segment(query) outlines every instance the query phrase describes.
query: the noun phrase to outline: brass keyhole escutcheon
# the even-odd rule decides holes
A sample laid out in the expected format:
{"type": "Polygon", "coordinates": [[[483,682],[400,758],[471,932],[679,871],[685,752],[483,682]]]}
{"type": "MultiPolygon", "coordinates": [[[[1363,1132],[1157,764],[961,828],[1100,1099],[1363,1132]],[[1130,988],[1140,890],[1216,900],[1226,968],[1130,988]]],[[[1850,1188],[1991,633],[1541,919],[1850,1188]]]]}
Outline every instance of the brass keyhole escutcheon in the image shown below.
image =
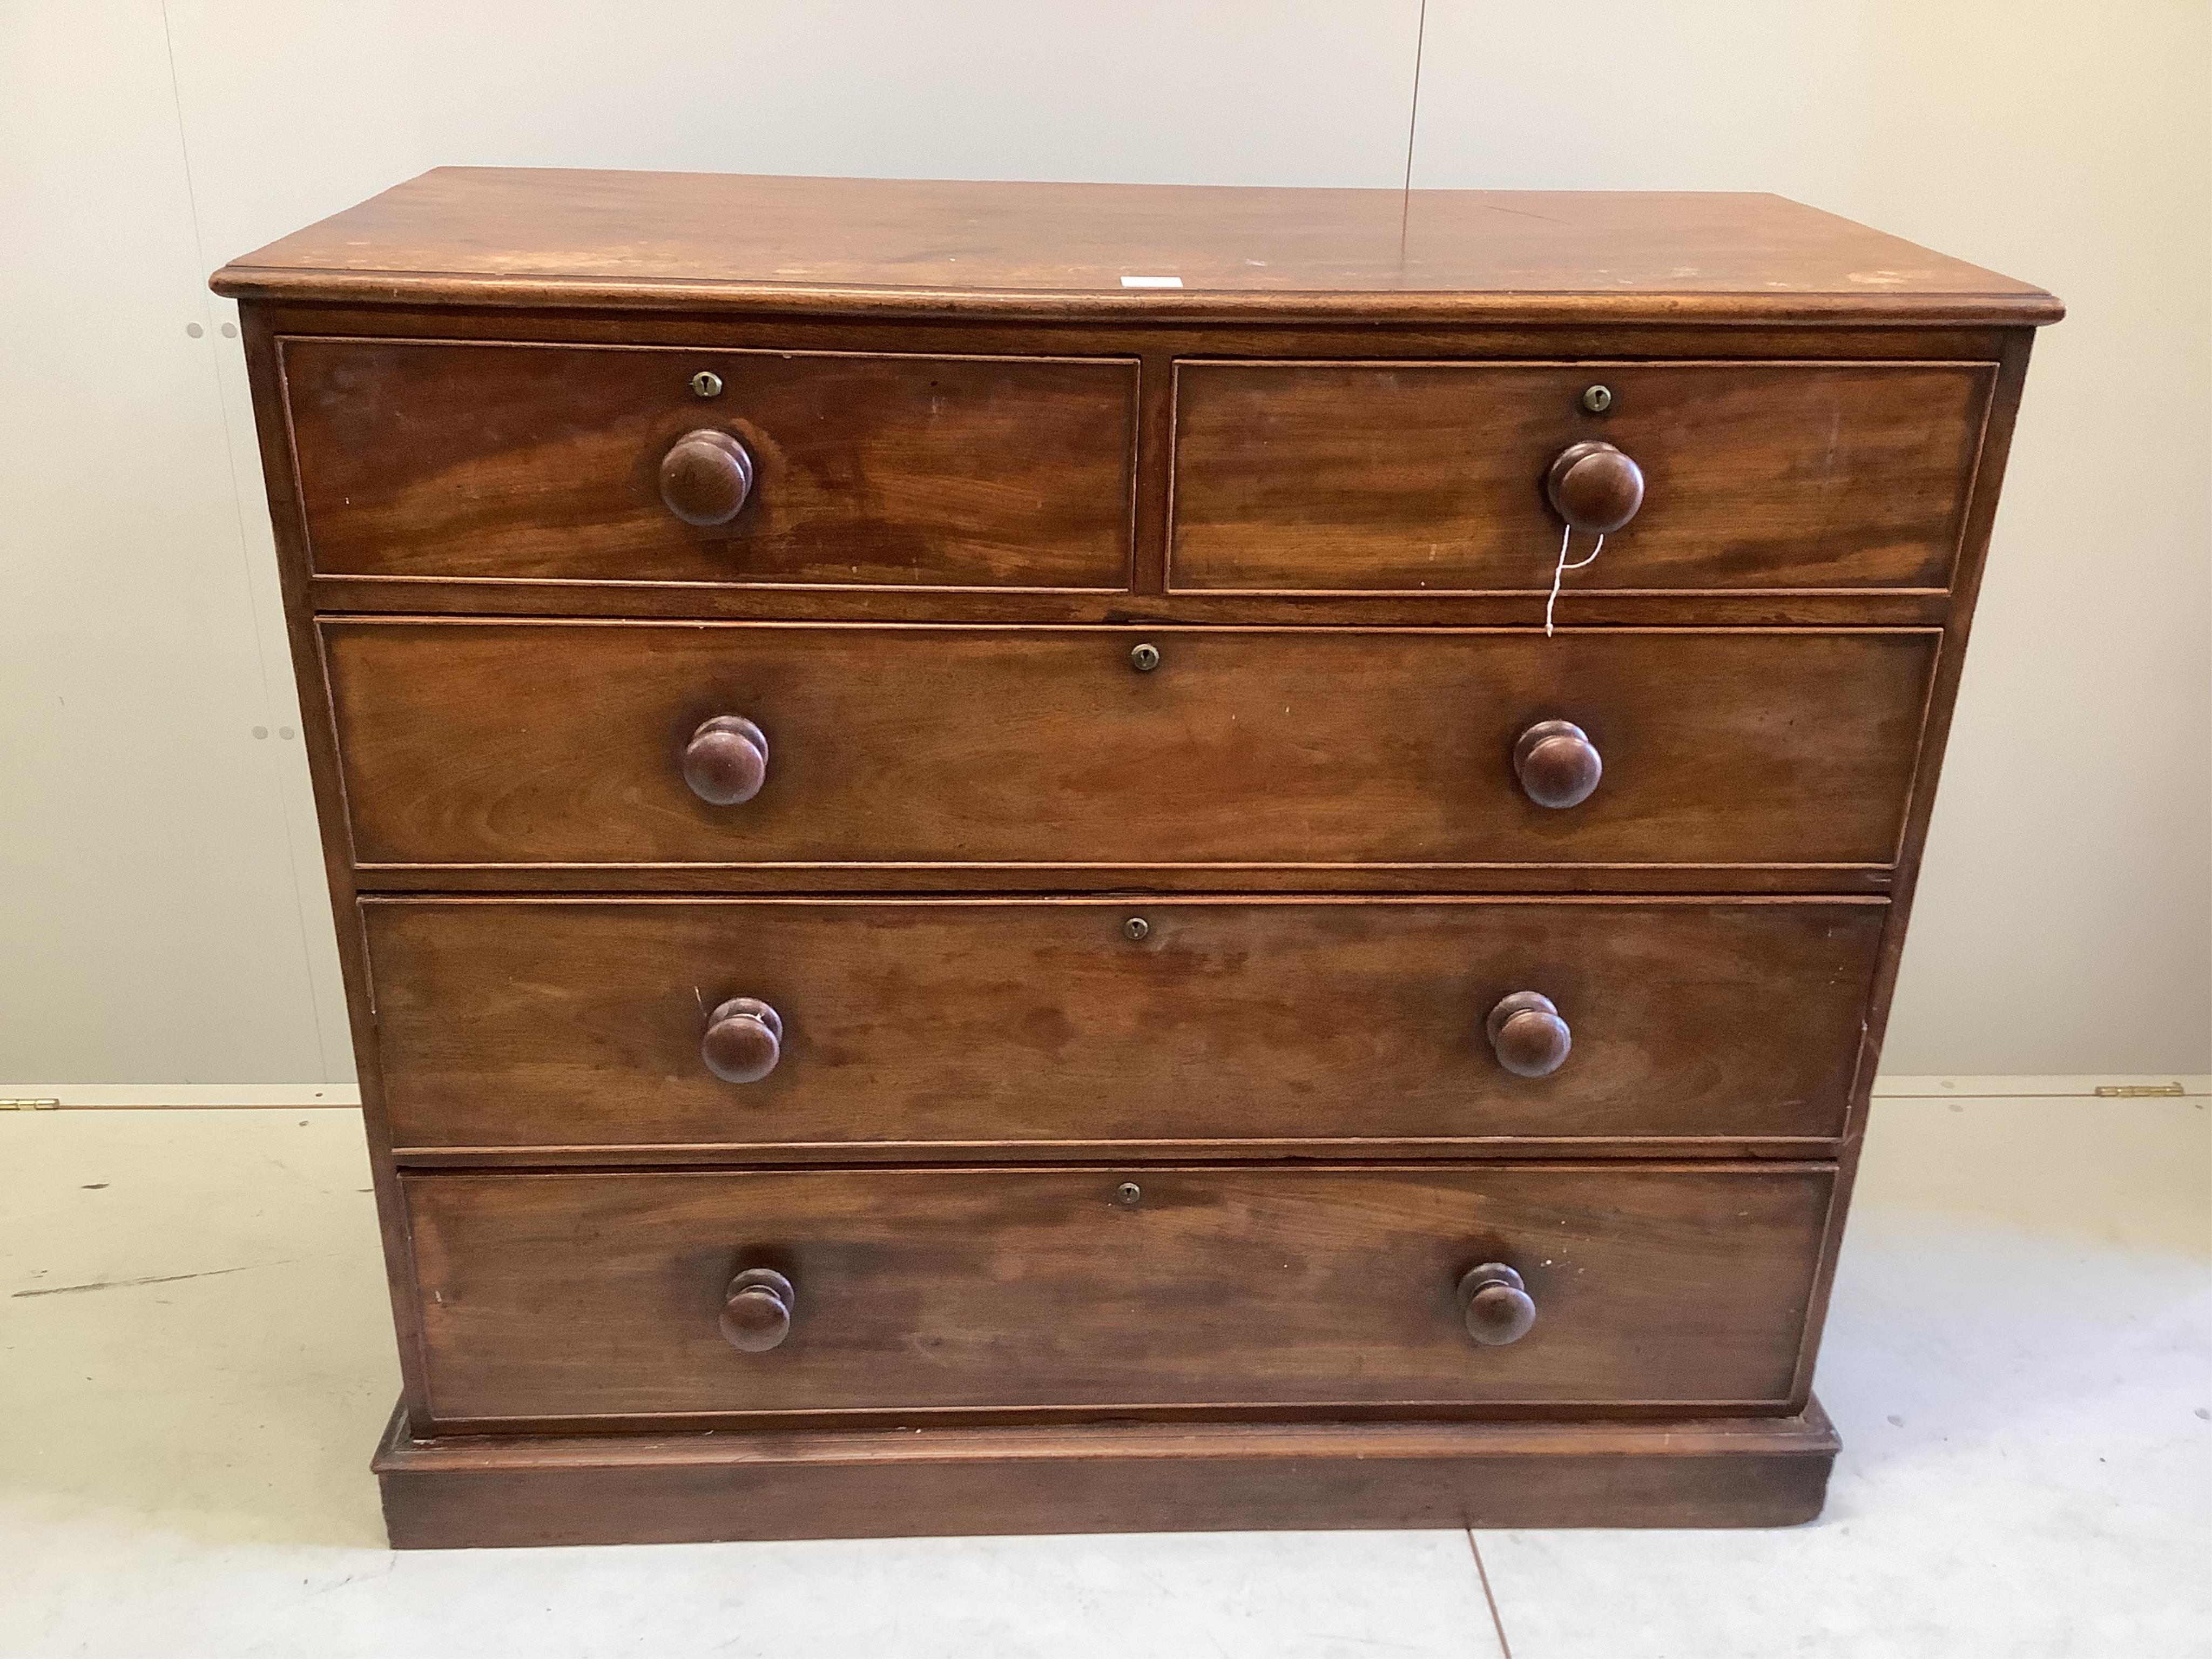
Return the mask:
{"type": "Polygon", "coordinates": [[[724,382],[720,375],[711,371],[701,370],[691,376],[689,384],[693,393],[704,400],[719,397],[724,390],[724,382]]]}
{"type": "Polygon", "coordinates": [[[1584,410],[1592,413],[1603,413],[1611,407],[1614,397],[1609,387],[1601,384],[1590,386],[1582,392],[1579,402],[1584,410]]]}
{"type": "Polygon", "coordinates": [[[1148,642],[1135,645],[1129,653],[1132,665],[1138,672],[1150,673],[1160,665],[1161,653],[1158,647],[1148,642]]]}
{"type": "Polygon", "coordinates": [[[1126,1207],[1134,1206],[1140,1203],[1143,1196],[1141,1188],[1134,1182],[1123,1182],[1114,1189],[1114,1199],[1116,1203],[1126,1207]]]}
{"type": "Polygon", "coordinates": [[[1148,936],[1151,929],[1148,921],[1142,917],[1131,917],[1124,922],[1122,930],[1126,937],[1132,941],[1141,941],[1148,936]]]}

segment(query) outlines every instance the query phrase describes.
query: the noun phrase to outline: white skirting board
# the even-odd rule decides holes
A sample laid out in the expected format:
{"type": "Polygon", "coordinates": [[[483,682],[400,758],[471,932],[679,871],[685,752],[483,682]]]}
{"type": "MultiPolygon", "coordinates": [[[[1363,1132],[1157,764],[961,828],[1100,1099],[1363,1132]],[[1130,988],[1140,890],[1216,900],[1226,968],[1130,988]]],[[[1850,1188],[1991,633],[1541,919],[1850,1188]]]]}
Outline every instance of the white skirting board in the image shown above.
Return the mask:
{"type": "Polygon", "coordinates": [[[2120,1091],[2122,1097],[2146,1093],[2202,1097],[2212,1093],[2212,1074],[2166,1073],[2143,1074],[2106,1074],[2071,1075],[1980,1075],[1946,1076],[1877,1075],[1873,1092],[1874,1099],[1955,1098],[2098,1098],[2120,1091]]]}
{"type": "Polygon", "coordinates": [[[0,1084],[0,1105],[15,1109],[307,1109],[338,1107],[359,1109],[361,1091],[354,1083],[261,1084],[0,1084]]]}
{"type": "MultiPolygon", "coordinates": [[[[359,1089],[354,1084],[0,1084],[0,1109],[276,1109],[359,1108],[359,1089]]],[[[1877,1079],[1873,1095],[1876,1099],[1980,1098],[2097,1098],[2100,1090],[2203,1097],[2212,1093],[2212,1074],[2142,1074],[1923,1076],[1884,1075],[1877,1079]]]]}

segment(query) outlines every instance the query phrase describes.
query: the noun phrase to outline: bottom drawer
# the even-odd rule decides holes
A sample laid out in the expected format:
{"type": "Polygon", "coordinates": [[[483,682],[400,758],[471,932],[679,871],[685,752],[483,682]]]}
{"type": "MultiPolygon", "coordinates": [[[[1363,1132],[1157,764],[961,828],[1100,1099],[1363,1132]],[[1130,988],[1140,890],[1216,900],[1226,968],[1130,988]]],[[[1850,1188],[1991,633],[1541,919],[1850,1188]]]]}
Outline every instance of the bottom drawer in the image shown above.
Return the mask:
{"type": "MultiPolygon", "coordinates": [[[[1833,1181],[1828,1165],[1729,1165],[1059,1169],[416,1175],[404,1180],[422,1300],[429,1402],[436,1423],[981,1408],[1341,1407],[1390,1413],[1566,1405],[1780,1410],[1791,1404],[1833,1181]],[[1493,1262],[1515,1270],[1535,1312],[1525,1335],[1491,1346],[1474,1341],[1460,1285],[1470,1270],[1493,1262]],[[742,1293],[729,1321],[761,1350],[740,1350],[722,1329],[732,1279],[752,1267],[782,1276],[791,1297],[766,1278],[742,1293]]],[[[1504,1283],[1484,1292],[1471,1318],[1491,1338],[1508,1334],[1525,1310],[1504,1283]]]]}

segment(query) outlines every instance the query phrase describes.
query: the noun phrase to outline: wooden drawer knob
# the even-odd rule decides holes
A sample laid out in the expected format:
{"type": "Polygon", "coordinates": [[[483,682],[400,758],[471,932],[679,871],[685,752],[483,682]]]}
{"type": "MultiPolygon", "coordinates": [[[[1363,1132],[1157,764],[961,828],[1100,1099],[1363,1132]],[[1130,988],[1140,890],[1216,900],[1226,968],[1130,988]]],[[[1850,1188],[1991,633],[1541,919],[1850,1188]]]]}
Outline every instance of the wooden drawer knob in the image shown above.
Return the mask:
{"type": "Polygon", "coordinates": [[[1468,1336],[1477,1345],[1486,1346],[1510,1345],[1527,1334],[1535,1320],[1535,1306],[1517,1272],[1503,1263],[1485,1263],[1468,1271],[1458,1282],[1457,1294],[1468,1336]]]}
{"type": "Polygon", "coordinates": [[[660,493],[665,504],[676,517],[694,526],[708,527],[726,524],[736,517],[750,495],[755,476],[754,462],[743,444],[733,436],[714,428],[698,428],[680,436],[663,458],[659,474],[660,493]]]}
{"type": "Polygon", "coordinates": [[[1486,1022],[1487,1033],[1501,1067],[1517,1076],[1534,1079],[1556,1073],[1568,1057],[1571,1048],[1571,1031],[1550,998],[1532,991],[1517,991],[1504,997],[1492,1009],[1486,1022]]]}
{"type": "Polygon", "coordinates": [[[1638,463],[1615,446],[1601,441],[1584,441],[1568,447],[1554,459],[1546,476],[1547,494],[1554,510],[1574,530],[1603,535],[1620,530],[1635,517],[1644,495],[1644,479],[1638,463]]]}
{"type": "Polygon", "coordinates": [[[781,1273],[763,1267],[741,1270],[729,1283],[719,1322],[722,1335],[734,1348],[749,1352],[766,1352],[781,1346],[790,1332],[795,1293],[791,1280],[781,1273]]]}
{"type": "Polygon", "coordinates": [[[1513,754],[1513,768],[1525,794],[1538,805],[1556,809],[1572,807],[1586,800],[1597,787],[1602,775],[1602,759],[1597,749],[1580,726],[1562,720],[1548,720],[1529,726],[1516,741],[1513,754]]]}
{"type": "Polygon", "coordinates": [[[714,1009],[701,1042],[701,1054],[707,1069],[721,1080],[733,1084],[749,1084],[763,1079],[774,1070],[780,1059],[784,1023],[774,1007],[755,998],[739,997],[725,1001],[714,1009]]]}
{"type": "Polygon", "coordinates": [[[755,797],[765,782],[769,746],[763,732],[752,720],[738,716],[726,715],[712,718],[699,726],[688,741],[682,759],[682,771],[687,785],[702,799],[715,806],[740,804],[755,797]]]}

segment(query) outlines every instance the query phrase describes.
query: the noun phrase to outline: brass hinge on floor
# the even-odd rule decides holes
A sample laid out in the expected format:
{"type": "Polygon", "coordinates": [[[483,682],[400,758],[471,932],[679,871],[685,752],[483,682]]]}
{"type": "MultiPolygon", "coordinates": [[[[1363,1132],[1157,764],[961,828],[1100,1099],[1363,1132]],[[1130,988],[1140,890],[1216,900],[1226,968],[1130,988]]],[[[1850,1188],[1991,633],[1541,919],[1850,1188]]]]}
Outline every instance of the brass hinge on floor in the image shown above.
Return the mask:
{"type": "Polygon", "coordinates": [[[2102,1098],[2170,1097],[2183,1097],[2185,1092],[2182,1084],[2177,1081],[2167,1084],[2148,1085],[2097,1085],[2094,1091],[2094,1097],[2102,1098]]]}
{"type": "Polygon", "coordinates": [[[58,1098],[0,1098],[0,1109],[24,1111],[58,1109],[60,1103],[58,1098]]]}

